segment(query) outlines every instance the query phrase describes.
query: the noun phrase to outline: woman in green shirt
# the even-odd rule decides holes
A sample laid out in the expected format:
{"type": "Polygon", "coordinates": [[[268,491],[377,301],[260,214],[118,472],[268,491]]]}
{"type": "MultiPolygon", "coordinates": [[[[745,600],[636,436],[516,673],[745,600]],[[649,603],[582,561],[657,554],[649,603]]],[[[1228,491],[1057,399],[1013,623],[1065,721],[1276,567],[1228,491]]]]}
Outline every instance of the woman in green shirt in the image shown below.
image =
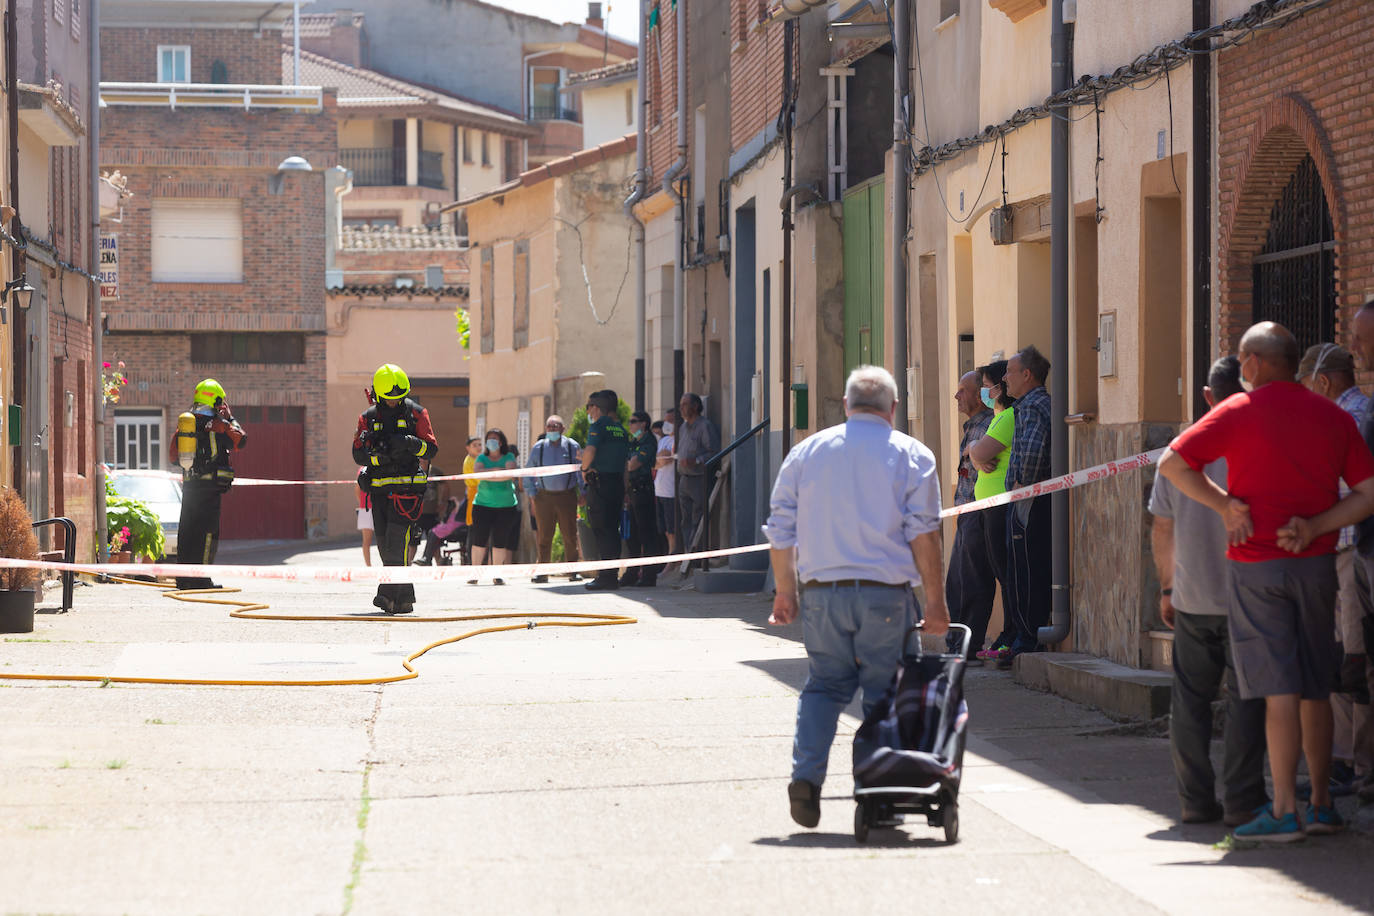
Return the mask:
{"type": "MultiPolygon", "coordinates": [[[[493,551],[493,563],[500,565],[510,563],[518,546],[521,520],[517,491],[520,487],[518,479],[513,477],[494,477],[480,479],[474,500],[471,533],[472,564],[474,568],[486,563],[489,542],[493,551]]],[[[474,459],[474,471],[483,472],[517,468],[517,463],[504,432],[498,428],[486,430],[483,452],[474,459]]],[[[504,585],[503,578],[494,578],[494,584],[504,585]]],[[[468,584],[477,584],[473,578],[468,584]]]]}
{"type": "MultiPolygon", "coordinates": [[[[975,485],[975,499],[980,500],[1006,492],[1006,472],[1014,430],[1014,399],[1007,394],[1005,384],[1007,361],[998,360],[980,369],[983,387],[980,393],[985,404],[993,409],[996,414],[985,437],[969,445],[968,455],[979,472],[975,485]]],[[[1002,591],[1004,608],[1007,594],[1006,506],[984,509],[984,533],[988,554],[1002,591]]],[[[1004,624],[1004,630],[991,644],[991,649],[984,651],[980,645],[976,657],[982,659],[999,659],[1009,643],[1008,632],[1004,624]]]]}

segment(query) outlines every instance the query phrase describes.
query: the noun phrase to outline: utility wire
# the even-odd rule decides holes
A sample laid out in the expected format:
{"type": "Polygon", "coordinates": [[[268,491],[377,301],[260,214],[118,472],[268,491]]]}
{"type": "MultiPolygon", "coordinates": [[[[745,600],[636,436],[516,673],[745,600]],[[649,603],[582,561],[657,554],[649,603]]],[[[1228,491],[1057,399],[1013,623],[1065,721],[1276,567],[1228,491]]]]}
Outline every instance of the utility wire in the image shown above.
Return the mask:
{"type": "Polygon", "coordinates": [[[956,158],[966,151],[1000,140],[1004,134],[1066,109],[1095,102],[1095,95],[1106,94],[1161,76],[1198,55],[1210,54],[1247,43],[1258,33],[1283,27],[1309,13],[1330,5],[1334,0],[1261,0],[1242,14],[1208,28],[1191,32],[1179,39],[1159,46],[1109,74],[1083,78],[1067,90],[1049,97],[1040,105],[1020,110],[999,124],[986,127],[978,133],[934,147],[928,145],[917,154],[916,175],[924,174],[940,162],[956,158]]]}

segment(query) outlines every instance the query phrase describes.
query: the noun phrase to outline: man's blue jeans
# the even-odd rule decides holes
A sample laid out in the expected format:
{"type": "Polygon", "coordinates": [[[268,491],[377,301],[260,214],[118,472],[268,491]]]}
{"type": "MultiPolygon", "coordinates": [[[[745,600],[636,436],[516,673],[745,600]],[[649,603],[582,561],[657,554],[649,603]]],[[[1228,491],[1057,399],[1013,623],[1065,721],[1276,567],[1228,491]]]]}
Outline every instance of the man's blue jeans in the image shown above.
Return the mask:
{"type": "Polygon", "coordinates": [[[863,689],[863,711],[866,716],[888,688],[901,657],[906,636],[918,616],[917,602],[910,587],[890,588],[831,583],[804,588],[800,602],[804,641],[810,663],[808,677],[799,699],[793,753],[792,778],[822,786],[840,714],[852,700],[858,687],[863,689]]]}

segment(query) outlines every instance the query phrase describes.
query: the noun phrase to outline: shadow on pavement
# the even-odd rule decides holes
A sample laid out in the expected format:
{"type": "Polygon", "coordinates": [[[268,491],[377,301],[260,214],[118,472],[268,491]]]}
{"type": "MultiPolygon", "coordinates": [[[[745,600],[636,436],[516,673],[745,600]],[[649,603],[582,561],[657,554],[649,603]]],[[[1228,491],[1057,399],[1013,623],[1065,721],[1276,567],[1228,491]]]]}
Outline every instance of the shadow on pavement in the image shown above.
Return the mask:
{"type": "MultiPolygon", "coordinates": [[[[911,834],[902,828],[894,829],[876,829],[870,832],[866,844],[859,845],[852,834],[820,833],[798,833],[783,837],[763,837],[755,840],[754,845],[769,847],[804,849],[810,848],[851,850],[869,848],[927,848],[950,845],[941,838],[911,834]]],[[[925,827],[923,823],[915,823],[915,827],[925,827]]],[[[908,824],[904,827],[908,829],[914,824],[908,824]]]]}

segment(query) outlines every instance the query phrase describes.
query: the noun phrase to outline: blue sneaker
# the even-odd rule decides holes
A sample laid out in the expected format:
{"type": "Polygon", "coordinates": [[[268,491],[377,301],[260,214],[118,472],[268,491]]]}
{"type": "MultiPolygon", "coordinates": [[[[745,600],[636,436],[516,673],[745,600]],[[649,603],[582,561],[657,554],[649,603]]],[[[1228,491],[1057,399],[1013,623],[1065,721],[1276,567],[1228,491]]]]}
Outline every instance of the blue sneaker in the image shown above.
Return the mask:
{"type": "Polygon", "coordinates": [[[1238,840],[1272,843],[1288,843],[1303,840],[1305,835],[1296,814],[1287,814],[1281,817],[1275,817],[1272,805],[1265,807],[1254,819],[1234,830],[1233,835],[1238,840]]]}
{"type": "Polygon", "coordinates": [[[1342,831],[1345,827],[1345,823],[1335,806],[1321,806],[1309,805],[1304,818],[1304,824],[1307,833],[1315,835],[1333,834],[1342,831]]]}

